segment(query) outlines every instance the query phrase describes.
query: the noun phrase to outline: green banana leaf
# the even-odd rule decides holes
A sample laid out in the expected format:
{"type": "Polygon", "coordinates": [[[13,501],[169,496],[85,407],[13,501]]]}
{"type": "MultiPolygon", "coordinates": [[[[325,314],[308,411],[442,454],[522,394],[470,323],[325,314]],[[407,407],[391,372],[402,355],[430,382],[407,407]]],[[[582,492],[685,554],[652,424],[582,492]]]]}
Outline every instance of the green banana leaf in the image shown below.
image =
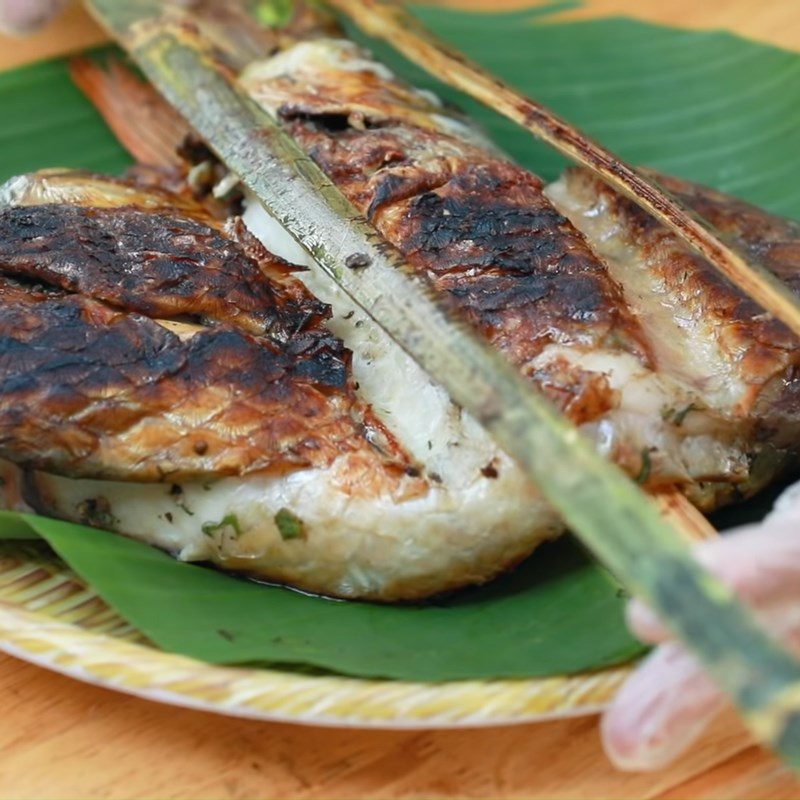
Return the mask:
{"type": "MultiPolygon", "coordinates": [[[[629,659],[642,650],[625,630],[622,615],[624,599],[617,583],[568,539],[543,547],[519,569],[485,587],[469,590],[427,605],[394,607],[323,600],[276,587],[255,585],[200,566],[179,563],[157,550],[105,532],[38,517],[1,513],[0,538],[40,537],[114,608],[162,648],[216,663],[262,663],[319,668],[352,675],[421,680],[544,676],[597,668],[629,659]]],[[[581,125],[629,159],[731,191],[781,213],[800,218],[800,188],[796,152],[800,122],[800,56],[721,33],[684,32],[621,19],[552,24],[540,13],[471,14],[424,8],[417,10],[427,24],[480,62],[581,125]]],[[[67,166],[119,173],[132,162],[91,106],[71,84],[65,62],[58,60],[0,75],[0,178],[47,166],[67,166]]],[[[562,167],[560,158],[496,115],[437,84],[383,46],[370,42],[372,48],[401,74],[461,104],[513,156],[544,177],[553,178],[562,167]]],[[[725,526],[758,516],[762,506],[752,504],[744,511],[729,511],[721,520],[725,526]]]]}
{"type": "Polygon", "coordinates": [[[124,171],[133,161],[93,107],[71,80],[67,61],[53,60],[0,74],[0,183],[18,174],[50,166],[81,168],[112,174],[124,171]]]}
{"type": "Polygon", "coordinates": [[[181,563],[153,548],[107,532],[55,520],[0,512],[0,536],[18,538],[38,534],[112,606],[161,648],[215,663],[260,663],[309,665],[351,675],[433,681],[474,678],[544,676],[615,663],[633,656],[641,649],[626,633],[621,617],[621,598],[610,576],[590,562],[570,539],[550,545],[516,572],[480,589],[465,591],[431,604],[395,606],[329,600],[278,587],[259,585],[205,567],[181,563]]]}
{"type": "MultiPolygon", "coordinates": [[[[578,22],[551,22],[549,14],[581,3],[556,3],[535,9],[503,13],[468,13],[419,5],[412,8],[425,25],[479,63],[582,128],[633,164],[645,165],[732,193],[784,216],[800,218],[800,161],[796,152],[800,141],[800,55],[720,31],[686,31],[618,17],[578,22]]],[[[470,117],[481,122],[491,137],[518,161],[547,180],[555,179],[566,163],[559,154],[537,142],[526,131],[455,90],[437,82],[383,43],[367,39],[351,26],[351,37],[367,44],[380,60],[420,87],[429,88],[460,106],[470,117]]]]}

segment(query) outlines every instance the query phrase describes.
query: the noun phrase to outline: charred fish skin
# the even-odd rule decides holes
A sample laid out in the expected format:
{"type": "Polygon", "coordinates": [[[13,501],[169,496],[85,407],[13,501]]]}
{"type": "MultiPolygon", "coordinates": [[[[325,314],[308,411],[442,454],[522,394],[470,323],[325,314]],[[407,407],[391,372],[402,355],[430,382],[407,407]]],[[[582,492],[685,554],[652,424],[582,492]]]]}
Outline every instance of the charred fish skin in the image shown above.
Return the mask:
{"type": "MultiPolygon", "coordinates": [[[[267,109],[279,116],[353,201],[435,287],[630,473],[651,485],[678,482],[707,506],[754,487],[762,438],[754,412],[732,415],[729,404],[703,401],[716,395],[665,365],[628,289],[575,214],[535,177],[509,162],[464,120],[398,80],[349,42],[323,38],[294,44],[244,72],[243,83],[267,109]]],[[[277,258],[255,257],[269,277],[275,305],[283,289],[298,303],[311,302],[294,275],[334,311],[324,326],[354,352],[344,360],[355,398],[349,416],[365,423],[351,439],[339,441],[326,430],[317,432],[332,458],[259,469],[235,478],[215,475],[169,483],[75,479],[37,470],[24,481],[27,499],[41,511],[122,531],[180,555],[325,594],[383,600],[413,599],[492,578],[561,530],[559,521],[517,469],[426,375],[314,272],[295,272],[277,258]]],[[[106,201],[84,199],[87,192],[51,174],[47,181],[18,182],[0,193],[18,207],[56,202],[101,208],[135,205],[119,182],[109,182],[106,201]]],[[[272,338],[245,294],[240,308],[229,308],[212,294],[197,331],[177,335],[183,342],[232,330],[264,347],[283,348],[282,333],[272,338]]],[[[302,260],[257,204],[249,202],[244,219],[253,234],[283,258],[302,260]]],[[[247,254],[259,250],[236,221],[228,225],[184,212],[238,242],[247,254]]],[[[164,196],[155,189],[143,204],[154,214],[164,213],[164,196]]],[[[18,281],[43,268],[28,254],[28,265],[15,265],[18,281]]],[[[65,294],[65,275],[49,267],[50,280],[65,294]]],[[[164,304],[159,291],[128,302],[164,304]]],[[[768,480],[779,467],[770,463],[758,480],[768,480]]],[[[186,325],[185,319],[161,320],[156,325],[186,325]]],[[[113,293],[97,303],[114,305],[113,293]]]]}
{"type": "Polygon", "coordinates": [[[50,172],[17,178],[1,190],[0,224],[9,232],[0,259],[0,450],[6,505],[107,528],[159,546],[186,560],[210,561],[226,569],[328,595],[380,600],[414,599],[492,578],[562,529],[558,519],[506,457],[421,373],[403,372],[405,355],[395,347],[383,368],[415,394],[435,401],[406,409],[410,423],[424,437],[425,424],[437,424],[452,459],[426,463],[405,444],[379,420],[351,375],[350,354],[330,329],[329,309],[298,281],[299,268],[270,253],[236,220],[216,221],[185,197],[84,173],[50,172]]]}
{"type": "MultiPolygon", "coordinates": [[[[775,319],[727,281],[711,274],[707,265],[696,271],[696,279],[709,286],[710,304],[718,326],[718,337],[734,363],[740,369],[749,388],[743,397],[740,411],[751,414],[757,421],[758,435],[779,446],[793,447],[800,436],[800,350],[797,339],[787,327],[775,319]]],[[[737,244],[752,259],[759,262],[787,284],[795,292],[800,291],[800,223],[770,214],[753,205],[710,189],[667,176],[659,176],[665,187],[737,244]]]]}
{"type": "MultiPolygon", "coordinates": [[[[31,202],[0,209],[0,341],[0,455],[23,465],[71,476],[143,481],[232,474],[329,464],[344,451],[377,451],[363,438],[367,423],[348,379],[348,351],[322,324],[330,312],[291,278],[292,268],[247,238],[240,243],[235,225],[227,232],[214,227],[198,207],[196,218],[124,205],[115,208],[31,202]],[[283,270],[283,285],[266,277],[283,270]],[[247,255],[257,250],[261,263],[247,255]]],[[[140,206],[156,205],[144,189],[138,189],[140,206]]],[[[375,440],[392,440],[373,425],[375,440]]],[[[395,447],[399,470],[409,466],[395,447]]]]}
{"type": "MultiPolygon", "coordinates": [[[[754,419],[730,415],[728,407],[704,400],[706,389],[655,360],[659,334],[648,327],[604,253],[537,178],[509,161],[460,118],[426,95],[406,86],[349,41],[324,37],[292,44],[276,55],[248,66],[239,78],[242,85],[263,108],[277,118],[354,204],[434,287],[615,460],[633,476],[651,485],[676,484],[691,488],[696,498],[709,496],[708,487],[734,483],[747,494],[751,463],[763,445],[754,419]]],[[[325,290],[319,282],[303,278],[316,294],[325,290]]],[[[703,505],[712,506],[718,501],[715,488],[703,505]]]]}
{"type": "Polygon", "coordinates": [[[206,224],[188,218],[145,211],[46,205],[10,208],[0,211],[0,262],[6,275],[44,281],[65,291],[90,295],[104,302],[149,316],[162,317],[189,316],[203,321],[226,322],[251,333],[285,341],[305,318],[318,319],[325,315],[321,307],[314,308],[312,299],[296,310],[279,309],[276,294],[255,263],[243,256],[242,245],[206,224]],[[203,253],[203,268],[185,258],[186,251],[203,253]]]}
{"type": "Polygon", "coordinates": [[[0,287],[0,455],[22,465],[74,477],[96,477],[114,480],[177,480],[206,475],[227,475],[329,463],[344,450],[358,449],[360,426],[350,415],[346,395],[337,402],[330,397],[342,368],[331,370],[323,357],[312,371],[331,382],[307,385],[313,362],[306,353],[280,352],[232,329],[202,330],[185,340],[146,317],[118,312],[82,296],[49,293],[37,294],[5,280],[0,287]]]}
{"type": "Polygon", "coordinates": [[[302,42],[268,60],[249,66],[240,79],[246,89],[266,109],[283,121],[291,134],[354,204],[420,273],[520,368],[527,367],[550,342],[599,349],[609,342],[647,364],[646,346],[617,286],[583,238],[543,194],[543,182],[499,154],[480,134],[428,97],[404,85],[348,41],[330,39],[302,42]]]}

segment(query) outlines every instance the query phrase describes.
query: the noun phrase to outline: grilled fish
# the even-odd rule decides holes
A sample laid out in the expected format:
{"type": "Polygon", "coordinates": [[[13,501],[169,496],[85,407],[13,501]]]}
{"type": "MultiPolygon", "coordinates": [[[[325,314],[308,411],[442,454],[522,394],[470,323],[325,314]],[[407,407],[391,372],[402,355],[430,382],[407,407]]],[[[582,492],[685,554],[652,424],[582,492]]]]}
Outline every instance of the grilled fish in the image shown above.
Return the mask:
{"type": "MultiPolygon", "coordinates": [[[[492,578],[561,530],[561,523],[506,455],[412,361],[309,264],[307,257],[254,200],[248,200],[242,219],[221,219],[185,191],[56,171],[18,178],[2,192],[0,444],[8,502],[127,533],[180,555],[319,593],[383,600],[412,599],[492,578]]],[[[579,169],[550,186],[511,162],[461,116],[399,80],[348,40],[321,35],[289,44],[246,67],[239,80],[253,98],[278,119],[358,208],[439,293],[612,458],[648,488],[677,484],[704,509],[749,495],[776,476],[796,455],[797,342],[789,331],[768,317],[656,222],[579,169]]],[[[687,203],[732,235],[792,285],[800,251],[800,227],[733,199],[672,179],[660,178],[687,203]]]]}
{"type": "MultiPolygon", "coordinates": [[[[358,208],[416,269],[614,460],[647,485],[680,483],[697,503],[707,509],[737,495],[747,495],[791,457],[796,443],[796,338],[654,220],[582,170],[572,170],[550,187],[500,154],[435,98],[405,86],[348,40],[322,37],[301,43],[245,68],[240,82],[261,105],[277,118],[358,208]]],[[[797,270],[800,227],[729,197],[665,177],[665,185],[791,284],[797,270]]]]}
{"type": "Polygon", "coordinates": [[[352,373],[350,353],[335,334],[329,307],[311,295],[298,278],[305,273],[268,251],[238,220],[218,221],[189,197],[146,186],[79,173],[52,171],[13,179],[0,193],[0,451],[7,503],[129,534],[192,560],[205,560],[258,577],[336,596],[384,599],[415,598],[488,578],[524,557],[538,542],[559,532],[558,519],[478,426],[449,403],[446,395],[351,309],[339,313],[355,332],[365,329],[359,356],[380,362],[362,387],[352,373]],[[414,447],[383,424],[368,397],[376,380],[387,390],[391,380],[417,396],[414,447]]]}

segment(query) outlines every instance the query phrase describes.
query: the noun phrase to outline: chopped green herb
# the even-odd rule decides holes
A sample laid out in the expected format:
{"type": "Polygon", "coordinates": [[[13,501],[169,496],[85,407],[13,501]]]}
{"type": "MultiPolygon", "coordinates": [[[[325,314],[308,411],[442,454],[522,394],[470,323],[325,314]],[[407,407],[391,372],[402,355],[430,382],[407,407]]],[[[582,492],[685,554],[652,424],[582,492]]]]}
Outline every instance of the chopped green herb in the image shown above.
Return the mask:
{"type": "Polygon", "coordinates": [[[254,3],[253,12],[258,22],[267,27],[281,27],[286,25],[290,22],[293,15],[294,7],[293,0],[258,0],[254,3]]]}
{"type": "Polygon", "coordinates": [[[108,529],[119,523],[119,519],[114,516],[109,502],[103,495],[95,498],[88,498],[84,500],[77,505],[77,510],[80,521],[85,524],[95,527],[108,529]]]}
{"type": "Polygon", "coordinates": [[[207,522],[202,524],[201,529],[204,535],[211,537],[221,530],[229,527],[233,530],[236,537],[240,536],[242,532],[237,516],[234,513],[226,515],[220,522],[207,522]]]}
{"type": "Polygon", "coordinates": [[[644,485],[650,477],[652,466],[649,448],[643,448],[641,452],[642,465],[639,473],[636,477],[636,482],[641,485],[644,485]]]}
{"type": "Polygon", "coordinates": [[[283,540],[289,540],[299,538],[304,538],[305,534],[304,523],[300,518],[287,508],[282,508],[277,513],[274,518],[275,523],[283,540]]]}
{"type": "Polygon", "coordinates": [[[179,502],[178,504],[177,502],[178,507],[182,509],[187,515],[191,516],[195,516],[194,512],[189,509],[187,505],[183,502],[179,502]]]}

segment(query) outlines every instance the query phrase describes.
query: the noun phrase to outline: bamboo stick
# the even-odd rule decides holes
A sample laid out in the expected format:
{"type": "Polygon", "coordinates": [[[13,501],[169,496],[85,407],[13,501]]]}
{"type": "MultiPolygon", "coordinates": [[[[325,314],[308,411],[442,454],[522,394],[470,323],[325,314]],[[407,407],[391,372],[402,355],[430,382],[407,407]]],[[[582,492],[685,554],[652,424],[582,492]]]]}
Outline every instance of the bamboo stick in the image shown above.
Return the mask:
{"type": "Polygon", "coordinates": [[[438,79],[462,91],[523,127],[573,161],[584,166],[660,220],[743,291],[791,329],[795,334],[800,335],[800,299],[778,278],[761,265],[745,259],[696,215],[655,183],[645,177],[613,153],[543,105],[515,90],[436,37],[400,5],[392,0],[325,0],[329,5],[343,13],[367,33],[385,40],[409,59],[438,79]]]}
{"type": "Polygon", "coordinates": [[[278,222],[312,255],[321,271],[341,287],[487,430],[533,480],[581,540],[634,592],[640,595],[698,655],[739,706],[755,734],[776,748],[793,767],[800,769],[800,664],[766,635],[726,587],[702,569],[638,487],[614,465],[605,461],[585,438],[496,353],[451,317],[442,304],[405,265],[400,254],[385,242],[292,139],[237,86],[193,26],[173,17],[161,18],[159,5],[149,1],[92,0],[90,8],[132,55],[149,78],[268,209],[278,222]]]}

